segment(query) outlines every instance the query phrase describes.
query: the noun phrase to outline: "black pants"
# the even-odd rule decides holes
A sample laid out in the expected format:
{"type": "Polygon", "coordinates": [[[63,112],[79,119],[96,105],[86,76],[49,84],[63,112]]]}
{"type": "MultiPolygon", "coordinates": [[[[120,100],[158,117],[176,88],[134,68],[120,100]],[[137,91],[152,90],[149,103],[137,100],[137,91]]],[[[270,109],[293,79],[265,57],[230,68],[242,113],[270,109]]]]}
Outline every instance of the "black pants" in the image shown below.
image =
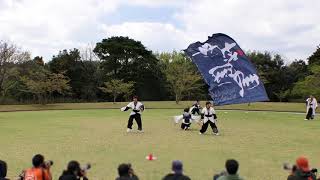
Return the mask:
{"type": "Polygon", "coordinates": [[[181,123],[181,129],[189,128],[191,124],[189,124],[181,123]]]}
{"type": "Polygon", "coordinates": [[[200,114],[200,109],[198,108],[193,108],[191,113],[194,115],[197,113],[199,116],[200,114]]]}
{"type": "Polygon", "coordinates": [[[307,113],[306,118],[306,119],[310,120],[308,119],[313,119],[314,118],[313,115],[313,109],[311,108],[309,108],[307,113]]]}
{"type": "Polygon", "coordinates": [[[216,124],[208,120],[207,122],[203,124],[201,129],[200,132],[202,133],[207,132],[205,131],[207,130],[209,123],[214,133],[218,133],[218,130],[216,124]]]}
{"type": "Polygon", "coordinates": [[[134,118],[135,120],[136,121],[138,126],[138,130],[142,130],[142,126],[141,115],[138,113],[135,114],[130,116],[128,122],[127,128],[132,129],[133,121],[134,118]]]}

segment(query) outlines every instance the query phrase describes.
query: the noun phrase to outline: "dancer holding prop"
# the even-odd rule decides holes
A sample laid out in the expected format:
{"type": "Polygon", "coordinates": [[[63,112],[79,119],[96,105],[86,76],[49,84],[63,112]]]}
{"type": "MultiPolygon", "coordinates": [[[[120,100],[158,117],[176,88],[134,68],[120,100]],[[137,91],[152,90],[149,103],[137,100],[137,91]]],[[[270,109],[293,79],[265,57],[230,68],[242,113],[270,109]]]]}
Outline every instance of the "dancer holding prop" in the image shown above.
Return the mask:
{"type": "Polygon", "coordinates": [[[183,130],[187,130],[189,129],[191,124],[193,121],[198,123],[200,118],[198,117],[200,116],[196,116],[192,115],[189,109],[190,108],[185,108],[183,114],[179,116],[175,116],[174,119],[175,123],[177,124],[181,121],[182,121],[181,125],[181,129],[183,130]]]}
{"type": "Polygon", "coordinates": [[[133,101],[131,102],[126,106],[121,108],[121,111],[126,111],[130,109],[132,109],[132,111],[129,118],[127,128],[127,132],[131,132],[132,130],[133,120],[135,119],[136,123],[137,121],[138,128],[138,132],[143,132],[142,128],[141,111],[142,113],[145,109],[144,105],[140,102],[138,100],[138,96],[133,96],[133,101]]]}

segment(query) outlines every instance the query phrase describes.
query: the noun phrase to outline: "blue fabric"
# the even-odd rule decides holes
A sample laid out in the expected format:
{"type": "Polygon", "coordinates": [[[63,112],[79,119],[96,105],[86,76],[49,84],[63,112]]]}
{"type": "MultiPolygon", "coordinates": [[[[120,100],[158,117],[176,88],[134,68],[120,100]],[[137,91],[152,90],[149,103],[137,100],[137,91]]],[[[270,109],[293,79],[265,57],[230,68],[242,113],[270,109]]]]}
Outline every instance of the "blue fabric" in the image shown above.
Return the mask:
{"type": "Polygon", "coordinates": [[[215,105],[220,105],[244,103],[263,101],[267,101],[269,100],[262,82],[259,77],[255,68],[238,44],[230,37],[221,33],[213,34],[205,43],[197,42],[192,44],[184,51],[192,60],[195,64],[206,82],[209,86],[209,94],[212,98],[215,105]]]}

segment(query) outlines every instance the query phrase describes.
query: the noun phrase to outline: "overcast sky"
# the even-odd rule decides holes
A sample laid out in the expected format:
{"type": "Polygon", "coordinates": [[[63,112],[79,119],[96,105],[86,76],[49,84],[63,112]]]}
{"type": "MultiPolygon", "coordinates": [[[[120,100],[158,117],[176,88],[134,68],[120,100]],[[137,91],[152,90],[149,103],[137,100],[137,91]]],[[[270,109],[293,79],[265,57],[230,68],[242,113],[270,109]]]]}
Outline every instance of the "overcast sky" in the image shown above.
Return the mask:
{"type": "Polygon", "coordinates": [[[60,50],[83,47],[90,43],[95,43],[105,38],[113,36],[126,36],[141,41],[149,49],[155,51],[168,51],[185,49],[191,43],[197,41],[205,41],[209,35],[221,32],[233,37],[245,51],[250,50],[266,50],[283,55],[288,60],[307,59],[320,43],[320,0],[0,0],[0,39],[14,42],[24,49],[30,51],[33,56],[44,56],[47,61],[60,50]]]}

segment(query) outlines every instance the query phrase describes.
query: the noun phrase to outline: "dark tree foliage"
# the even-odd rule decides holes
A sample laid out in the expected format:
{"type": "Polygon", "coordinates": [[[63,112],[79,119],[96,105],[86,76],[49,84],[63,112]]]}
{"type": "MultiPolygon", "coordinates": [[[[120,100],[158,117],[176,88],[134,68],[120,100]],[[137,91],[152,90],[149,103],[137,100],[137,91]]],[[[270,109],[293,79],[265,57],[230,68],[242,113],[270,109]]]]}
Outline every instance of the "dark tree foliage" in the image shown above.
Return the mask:
{"type": "Polygon", "coordinates": [[[69,51],[66,50],[60,51],[58,55],[53,57],[52,60],[48,64],[50,70],[54,73],[62,73],[66,75],[70,80],[70,84],[72,91],[72,98],[87,101],[97,101],[97,94],[99,90],[98,88],[103,81],[100,82],[101,78],[100,79],[99,62],[97,61],[84,61],[80,59],[80,53],[78,49],[74,49],[69,51]]]}
{"type": "Polygon", "coordinates": [[[320,45],[318,45],[316,50],[308,59],[309,66],[310,65],[320,65],[320,45]]]}
{"type": "Polygon", "coordinates": [[[144,100],[161,100],[164,96],[165,89],[162,83],[163,73],[158,65],[159,61],[152,53],[152,51],[147,50],[144,46],[140,41],[136,41],[127,37],[112,37],[107,39],[103,39],[102,41],[97,43],[93,51],[95,52],[101,61],[101,68],[105,76],[105,81],[108,81],[112,79],[122,79],[126,82],[132,81],[135,85],[135,93],[139,96],[144,100]]]}

